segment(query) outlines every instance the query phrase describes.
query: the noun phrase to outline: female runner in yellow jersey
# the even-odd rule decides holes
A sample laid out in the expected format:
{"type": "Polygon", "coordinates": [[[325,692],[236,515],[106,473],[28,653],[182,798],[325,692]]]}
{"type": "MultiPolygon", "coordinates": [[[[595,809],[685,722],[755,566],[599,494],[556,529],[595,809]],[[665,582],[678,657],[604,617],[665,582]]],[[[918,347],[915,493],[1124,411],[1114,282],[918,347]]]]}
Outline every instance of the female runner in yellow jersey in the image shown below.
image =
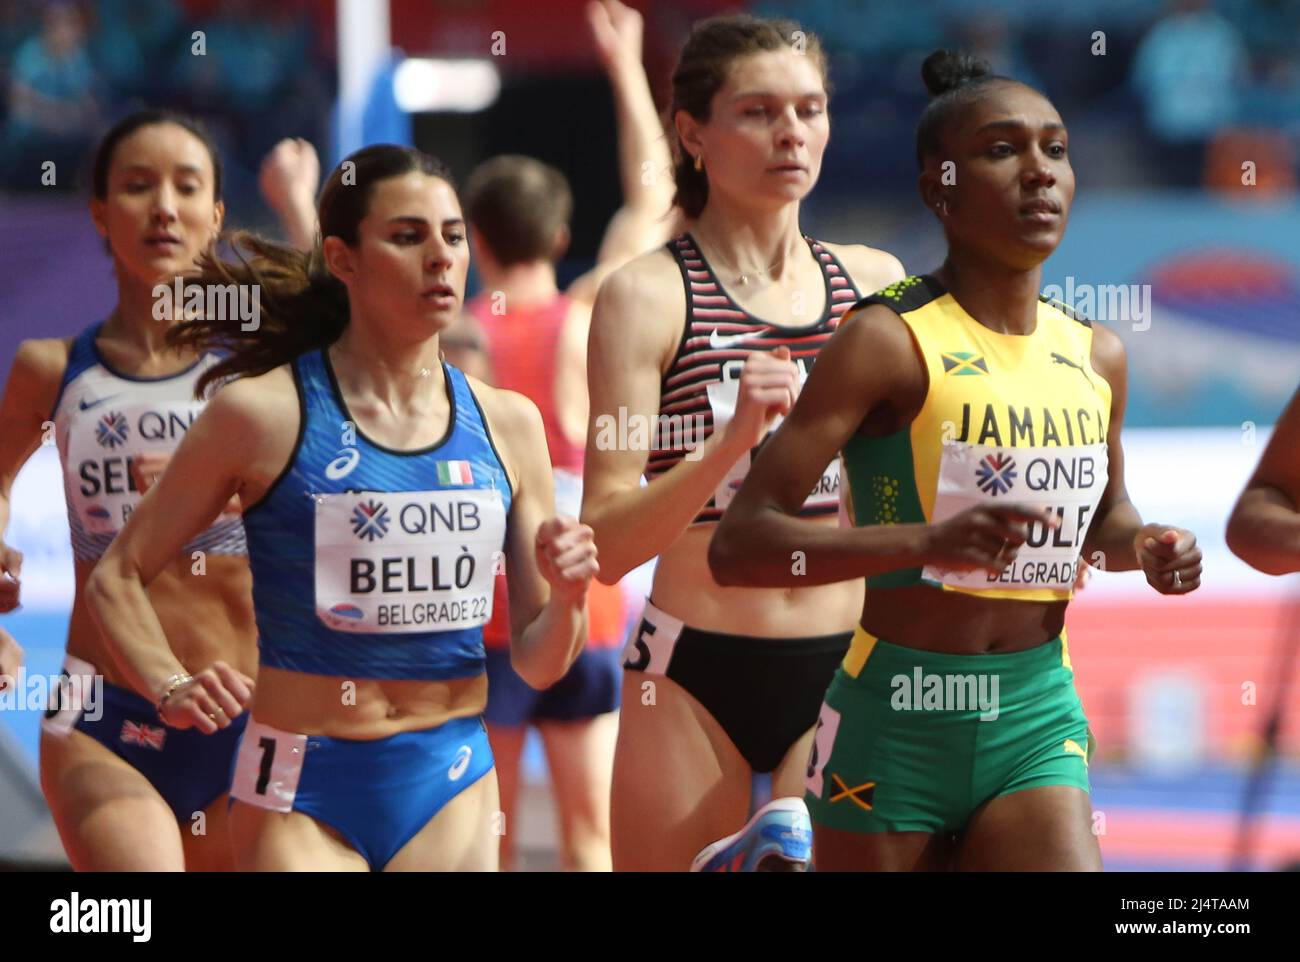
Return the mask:
{"type": "Polygon", "coordinates": [[[827,693],[807,770],[807,801],[813,818],[815,862],[820,869],[1100,869],[1100,852],[1091,828],[1086,759],[1087,723],[1073,685],[1063,621],[1080,555],[1108,570],[1142,569],[1157,592],[1183,595],[1199,586],[1201,554],[1190,531],[1142,522],[1125,491],[1120,433],[1126,397],[1125,353],[1117,336],[1040,299],[1041,266],[1061,240],[1074,191],[1065,126],[1046,97],[965,57],[938,51],[922,67],[933,99],[919,125],[920,191],[945,228],[949,256],[933,275],[909,278],[859,302],[823,352],[791,415],[760,456],[711,543],[710,564],[720,584],[819,585],[865,576],[866,599],[852,646],[827,693]],[[812,528],[792,518],[822,464],[842,450],[857,528],[812,528]]]}

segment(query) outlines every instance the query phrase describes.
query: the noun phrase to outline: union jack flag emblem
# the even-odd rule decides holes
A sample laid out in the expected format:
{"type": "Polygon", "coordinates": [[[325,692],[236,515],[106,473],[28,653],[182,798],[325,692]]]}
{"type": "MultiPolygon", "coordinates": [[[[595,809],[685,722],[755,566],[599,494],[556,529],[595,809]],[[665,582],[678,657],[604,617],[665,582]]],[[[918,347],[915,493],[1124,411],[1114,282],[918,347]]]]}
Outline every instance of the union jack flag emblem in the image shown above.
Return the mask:
{"type": "Polygon", "coordinates": [[[120,734],[120,741],[126,744],[133,744],[151,748],[162,751],[166,736],[165,728],[152,726],[144,723],[138,723],[125,719],[120,734]]]}

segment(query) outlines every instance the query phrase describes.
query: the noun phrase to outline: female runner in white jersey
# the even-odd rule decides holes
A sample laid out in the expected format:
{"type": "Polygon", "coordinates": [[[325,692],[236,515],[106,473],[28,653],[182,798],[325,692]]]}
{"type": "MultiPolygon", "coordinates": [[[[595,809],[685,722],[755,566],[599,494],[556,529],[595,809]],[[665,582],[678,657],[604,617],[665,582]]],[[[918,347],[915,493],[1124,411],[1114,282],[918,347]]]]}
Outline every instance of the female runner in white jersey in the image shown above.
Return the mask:
{"type": "MultiPolygon", "coordinates": [[[[95,563],[163,466],[201,404],[193,400],[194,381],[218,359],[205,352],[166,346],[170,316],[153,292],[188,271],[222,226],[221,165],[211,141],[191,120],[170,114],[142,111],[119,122],[102,140],[94,160],[91,216],[113,259],[119,300],[107,318],[74,337],[24,341],[17,352],[0,411],[0,531],[8,520],[12,481],[53,425],[63,465],[73,540],[76,591],[68,630],[65,691],[85,690],[87,699],[63,698],[46,713],[40,745],[42,787],[69,858],[78,870],[168,870],[229,868],[225,794],[237,730],[208,741],[162,726],[153,707],[160,691],[133,692],[87,610],[86,583],[95,563]],[[103,678],[103,697],[91,704],[95,677],[103,678]]],[[[161,558],[148,596],[182,663],[201,684],[248,690],[256,667],[253,622],[242,527],[222,502],[195,531],[196,539],[161,558]]],[[[15,598],[22,557],[0,545],[1,581],[15,598]]]]}
{"type": "MultiPolygon", "coordinates": [[[[613,861],[621,870],[748,869],[770,854],[772,863],[797,870],[808,864],[807,816],[801,800],[802,774],[822,694],[849,640],[862,599],[861,585],[845,584],[786,590],[720,588],[708,571],[707,550],[714,524],[743,477],[753,450],[792,404],[819,347],[855,298],[904,276],[897,258],[870,248],[817,243],[800,231],[800,204],[816,183],[829,134],[825,59],[816,37],[790,23],[739,16],[701,21],[687,39],[674,74],[672,115],[677,137],[677,202],[693,222],[688,234],[613,273],[595,303],[589,349],[590,426],[585,466],[583,519],[594,528],[602,559],[601,580],[613,581],[656,554],[660,558],[644,620],[628,646],[612,797],[613,861]],[[771,850],[750,845],[745,827],[754,772],[773,772],[773,819],[785,841],[771,850]],[[669,426],[652,449],[655,424],[669,426]]],[[[837,468],[832,464],[808,503],[809,524],[836,524],[837,468]]]]}
{"type": "Polygon", "coordinates": [[[321,244],[310,256],[245,235],[235,246],[252,257],[240,265],[208,261],[198,283],[260,283],[266,305],[256,332],[213,318],[185,324],[180,339],[225,345],[232,352],[209,379],[231,378],[187,434],[153,497],[141,505],[90,581],[91,603],[130,684],[139,692],[165,691],[164,715],[171,724],[211,732],[249,707],[248,693],[233,685],[213,690],[187,680],[145,590],[167,558],[233,493],[241,498],[248,537],[261,662],[256,703],[235,766],[231,822],[236,861],[242,870],[389,870],[496,869],[499,797],[481,714],[487,694],[481,628],[490,613],[493,572],[503,558],[511,607],[514,668],[534,687],[545,687],[563,676],[584,645],[586,590],[597,567],[590,530],[571,518],[549,518],[554,500],[544,433],[536,406],[520,395],[487,387],[439,360],[439,335],[461,311],[469,255],[461,207],[443,165],[409,147],[377,146],[354,153],[331,174],[319,202],[321,244]]]}

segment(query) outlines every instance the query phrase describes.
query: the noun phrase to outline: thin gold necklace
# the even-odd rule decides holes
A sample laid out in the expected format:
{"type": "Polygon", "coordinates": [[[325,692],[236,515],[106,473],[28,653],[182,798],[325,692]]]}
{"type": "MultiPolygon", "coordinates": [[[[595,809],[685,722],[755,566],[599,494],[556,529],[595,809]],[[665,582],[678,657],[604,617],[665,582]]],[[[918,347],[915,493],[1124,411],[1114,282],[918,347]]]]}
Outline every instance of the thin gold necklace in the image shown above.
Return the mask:
{"type": "MultiPolygon", "coordinates": [[[[741,271],[732,264],[723,260],[715,254],[711,262],[716,264],[720,263],[730,273],[735,275],[731,282],[742,286],[747,285],[757,276],[771,277],[770,272],[775,265],[788,257],[798,247],[793,247],[778,255],[766,268],[741,271]]],[[[698,245],[698,234],[696,238],[698,245]]]]}
{"type": "MultiPolygon", "coordinates": [[[[431,368],[422,366],[415,372],[407,373],[407,377],[413,380],[431,377],[433,372],[431,368]]],[[[343,355],[352,357],[357,360],[363,360],[360,356],[348,350],[336,342],[332,347],[343,355]]]]}

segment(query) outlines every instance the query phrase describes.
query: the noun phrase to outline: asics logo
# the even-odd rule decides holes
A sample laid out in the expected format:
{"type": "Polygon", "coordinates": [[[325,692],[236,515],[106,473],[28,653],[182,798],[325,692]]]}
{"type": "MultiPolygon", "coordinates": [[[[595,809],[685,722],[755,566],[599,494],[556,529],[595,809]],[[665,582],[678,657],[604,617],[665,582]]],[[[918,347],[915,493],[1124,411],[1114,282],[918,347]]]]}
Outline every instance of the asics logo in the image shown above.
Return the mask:
{"type": "Polygon", "coordinates": [[[352,472],[360,460],[360,451],[355,448],[347,448],[325,467],[325,476],[331,480],[339,480],[352,472]]]}
{"type": "Polygon", "coordinates": [[[448,770],[448,778],[452,781],[457,781],[465,772],[472,756],[472,749],[467,745],[462,745],[458,750],[456,758],[448,770]]]}
{"type": "Polygon", "coordinates": [[[719,329],[715,327],[711,332],[709,338],[709,345],[711,349],[718,350],[722,350],[750,339],[756,336],[755,332],[750,332],[734,335],[725,336],[720,334],[719,329]]]}

